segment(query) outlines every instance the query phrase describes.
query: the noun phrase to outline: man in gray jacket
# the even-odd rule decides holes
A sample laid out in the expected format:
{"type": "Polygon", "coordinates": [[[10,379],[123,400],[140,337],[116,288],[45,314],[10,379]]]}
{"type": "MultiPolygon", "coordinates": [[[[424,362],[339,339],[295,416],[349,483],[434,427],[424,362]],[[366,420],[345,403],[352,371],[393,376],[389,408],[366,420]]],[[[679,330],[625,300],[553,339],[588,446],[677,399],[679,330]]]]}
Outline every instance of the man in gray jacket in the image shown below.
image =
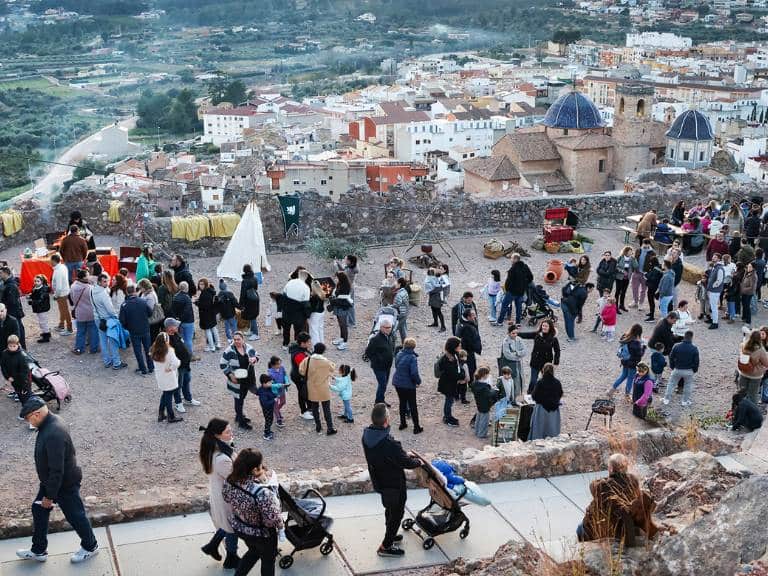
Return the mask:
{"type": "Polygon", "coordinates": [[[47,538],[50,513],[54,505],[58,505],[66,519],[81,539],[81,549],[71,556],[71,563],[80,563],[96,555],[100,549],[87,516],[80,494],[80,486],[82,479],[82,472],[77,463],[74,445],[64,422],[56,414],[51,414],[45,402],[39,396],[32,396],[22,407],[21,416],[38,431],[34,451],[35,465],[40,484],[39,490],[32,506],[33,525],[32,548],[19,550],[15,553],[21,559],[45,562],[48,557],[47,550],[48,542],[47,538]]]}
{"type": "Polygon", "coordinates": [[[720,295],[724,289],[725,270],[720,261],[720,256],[714,253],[712,260],[713,265],[710,271],[707,283],[707,296],[710,306],[712,322],[708,329],[718,329],[719,314],[718,310],[720,299],[720,295]]]}
{"type": "Polygon", "coordinates": [[[97,279],[97,283],[93,288],[91,292],[91,300],[94,313],[94,317],[99,333],[100,344],[102,359],[106,368],[112,367],[113,369],[118,370],[127,366],[121,359],[119,352],[119,345],[117,341],[107,335],[107,322],[111,319],[117,319],[117,314],[113,306],[109,291],[109,275],[101,273],[97,279]]]}

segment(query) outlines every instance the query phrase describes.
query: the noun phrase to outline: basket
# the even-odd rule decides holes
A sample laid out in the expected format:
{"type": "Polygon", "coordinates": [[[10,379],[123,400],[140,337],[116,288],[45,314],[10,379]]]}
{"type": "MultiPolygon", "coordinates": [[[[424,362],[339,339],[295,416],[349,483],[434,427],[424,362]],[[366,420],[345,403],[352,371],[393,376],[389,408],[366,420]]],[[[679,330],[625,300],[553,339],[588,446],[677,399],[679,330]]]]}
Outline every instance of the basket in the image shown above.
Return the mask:
{"type": "Polygon", "coordinates": [[[544,249],[547,253],[554,254],[558,253],[560,249],[560,242],[548,242],[544,244],[544,249]]]}
{"type": "Polygon", "coordinates": [[[410,306],[418,306],[420,305],[422,290],[420,285],[415,284],[410,284],[409,302],[410,306]]]}
{"type": "Polygon", "coordinates": [[[248,369],[238,368],[233,371],[234,376],[238,380],[243,380],[247,378],[248,378],[248,369]]]}

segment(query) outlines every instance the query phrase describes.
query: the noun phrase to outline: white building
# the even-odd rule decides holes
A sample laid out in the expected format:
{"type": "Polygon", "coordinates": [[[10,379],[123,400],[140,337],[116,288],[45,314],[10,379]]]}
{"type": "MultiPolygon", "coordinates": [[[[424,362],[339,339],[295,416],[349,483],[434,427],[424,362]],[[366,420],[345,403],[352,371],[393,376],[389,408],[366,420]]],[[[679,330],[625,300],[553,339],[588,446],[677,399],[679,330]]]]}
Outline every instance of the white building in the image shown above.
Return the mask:
{"type": "Polygon", "coordinates": [[[211,143],[218,146],[225,142],[233,142],[242,141],[247,130],[252,129],[274,119],[274,114],[257,112],[256,107],[248,106],[230,108],[213,108],[205,110],[202,115],[204,131],[202,139],[203,143],[211,143]]]}
{"type": "Polygon", "coordinates": [[[727,151],[733,155],[735,161],[741,166],[746,165],[747,159],[764,156],[768,150],[768,138],[764,136],[744,136],[727,142],[726,147],[727,151]]]}
{"type": "Polygon", "coordinates": [[[626,46],[630,48],[660,48],[674,50],[686,50],[692,48],[692,39],[689,37],[682,37],[672,33],[664,32],[644,32],[640,33],[628,33],[626,39],[626,46]]]}
{"type": "Polygon", "coordinates": [[[761,157],[747,158],[744,165],[744,170],[745,174],[754,180],[760,182],[765,182],[768,171],[768,159],[764,156],[761,157]]]}
{"type": "Polygon", "coordinates": [[[223,208],[226,185],[226,177],[222,174],[217,174],[203,174],[199,176],[201,199],[203,210],[208,211],[219,211],[223,208]]]}
{"type": "Polygon", "coordinates": [[[437,119],[429,121],[396,125],[394,132],[394,156],[399,160],[414,162],[424,162],[426,152],[437,150],[450,150],[458,146],[474,149],[476,157],[482,157],[490,155],[493,144],[494,130],[494,123],[491,119],[473,120],[459,120],[437,119]]]}

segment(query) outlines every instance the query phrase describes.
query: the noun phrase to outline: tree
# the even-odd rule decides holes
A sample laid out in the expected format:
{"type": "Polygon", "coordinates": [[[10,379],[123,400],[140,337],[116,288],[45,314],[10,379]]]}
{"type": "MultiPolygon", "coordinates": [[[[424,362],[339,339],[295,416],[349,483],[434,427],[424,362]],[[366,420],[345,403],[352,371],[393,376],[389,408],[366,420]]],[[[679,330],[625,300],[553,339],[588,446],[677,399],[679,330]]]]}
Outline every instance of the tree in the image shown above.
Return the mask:
{"type": "Polygon", "coordinates": [[[191,69],[185,68],[179,72],[179,76],[182,83],[186,84],[190,84],[195,82],[195,78],[194,73],[191,69]]]}
{"type": "Polygon", "coordinates": [[[182,89],[173,102],[167,115],[167,129],[176,134],[183,134],[191,132],[193,128],[198,128],[197,108],[194,102],[194,95],[189,89],[182,89]]]}
{"type": "Polygon", "coordinates": [[[215,77],[206,82],[207,92],[212,104],[216,105],[223,101],[228,84],[225,75],[221,72],[217,72],[215,77]]]}
{"type": "Polygon", "coordinates": [[[164,126],[166,121],[166,116],[170,110],[171,100],[167,94],[159,93],[155,93],[150,90],[146,90],[142,93],[137,105],[137,112],[138,118],[137,123],[137,127],[142,128],[154,128],[157,126],[164,126]]]}
{"type": "Polygon", "coordinates": [[[240,79],[232,82],[225,88],[223,100],[231,103],[235,106],[247,100],[247,90],[245,85],[240,79]]]}
{"type": "Polygon", "coordinates": [[[76,182],[94,174],[104,172],[104,167],[102,164],[90,159],[86,159],[79,164],[73,171],[72,182],[76,182]]]}
{"type": "Polygon", "coordinates": [[[580,30],[572,30],[558,29],[553,33],[552,37],[552,41],[558,44],[570,44],[575,42],[581,39],[581,34],[580,30]]]}

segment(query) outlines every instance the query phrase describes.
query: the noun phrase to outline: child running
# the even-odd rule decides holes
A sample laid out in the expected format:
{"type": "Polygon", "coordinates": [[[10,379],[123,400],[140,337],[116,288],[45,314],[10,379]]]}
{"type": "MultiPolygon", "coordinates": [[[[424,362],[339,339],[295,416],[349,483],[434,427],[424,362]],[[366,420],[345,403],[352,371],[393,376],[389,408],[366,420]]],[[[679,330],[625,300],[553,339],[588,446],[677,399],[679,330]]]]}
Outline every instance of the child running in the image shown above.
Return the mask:
{"type": "Polygon", "coordinates": [[[286,388],[290,384],[285,370],[279,357],[273,356],[269,360],[267,373],[272,379],[272,390],[275,396],[274,414],[276,425],[281,429],[284,425],[283,417],[280,409],[286,405],[286,388]]]}
{"type": "Polygon", "coordinates": [[[354,420],[351,406],[352,390],[352,382],[356,380],[356,372],[349,365],[343,364],[338,367],[338,372],[334,379],[334,383],[329,385],[331,390],[337,393],[343,402],[344,410],[343,414],[339,415],[339,418],[347,423],[354,423],[354,420]]]}

